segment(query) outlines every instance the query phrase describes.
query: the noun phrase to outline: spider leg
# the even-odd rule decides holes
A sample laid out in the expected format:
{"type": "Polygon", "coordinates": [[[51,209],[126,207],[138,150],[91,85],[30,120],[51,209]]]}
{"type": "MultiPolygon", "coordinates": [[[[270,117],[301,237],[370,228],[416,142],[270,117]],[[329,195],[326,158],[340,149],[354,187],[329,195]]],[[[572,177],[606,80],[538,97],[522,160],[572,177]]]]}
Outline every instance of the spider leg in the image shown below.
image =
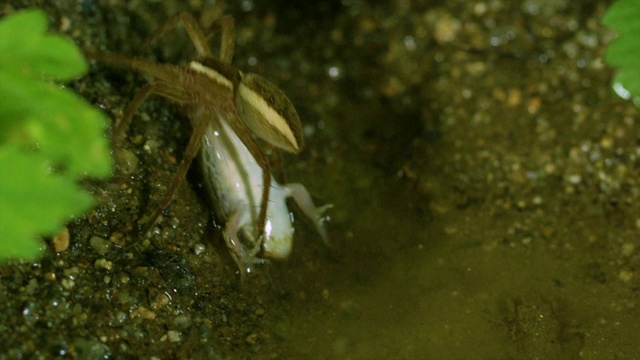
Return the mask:
{"type": "Polygon", "coordinates": [[[174,29],[178,24],[182,24],[184,28],[191,40],[198,54],[198,56],[204,58],[213,56],[210,48],[207,42],[207,38],[204,34],[200,26],[195,18],[190,13],[182,12],[172,17],[168,20],[160,27],[150,35],[141,48],[145,49],[157,41],[161,37],[168,32],[174,29]]]}
{"type": "Polygon", "coordinates": [[[229,16],[224,16],[218,19],[205,30],[205,35],[208,41],[214,32],[222,30],[220,50],[220,59],[222,62],[230,64],[234,55],[235,43],[235,22],[233,17],[229,16]]]}
{"type": "Polygon", "coordinates": [[[282,154],[279,148],[275,146],[270,144],[271,156],[274,163],[273,169],[273,174],[277,182],[283,185],[286,181],[283,166],[283,161],[282,154]]]}
{"type": "Polygon", "coordinates": [[[142,220],[140,223],[147,224],[142,234],[146,234],[151,228],[159,216],[169,205],[179,186],[185,178],[187,172],[193,160],[200,150],[206,129],[210,124],[211,115],[204,107],[197,107],[194,111],[192,124],[193,130],[182,160],[175,175],[171,184],[155,210],[148,218],[142,220]]]}
{"type": "Polygon", "coordinates": [[[112,133],[114,139],[117,139],[126,132],[133,117],[137,112],[139,108],[150,95],[158,95],[164,97],[169,98],[178,102],[184,102],[188,100],[186,93],[175,87],[163,82],[150,82],[137,92],[134,98],[125,108],[121,119],[114,129],[112,133]]]}

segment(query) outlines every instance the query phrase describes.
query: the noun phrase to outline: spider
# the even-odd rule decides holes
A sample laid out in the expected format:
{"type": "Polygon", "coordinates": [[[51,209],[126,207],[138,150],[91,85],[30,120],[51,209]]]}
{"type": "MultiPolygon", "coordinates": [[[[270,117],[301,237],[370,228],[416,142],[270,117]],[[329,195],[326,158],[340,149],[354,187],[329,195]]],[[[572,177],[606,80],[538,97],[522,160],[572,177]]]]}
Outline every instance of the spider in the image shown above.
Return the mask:
{"type": "Polygon", "coordinates": [[[204,136],[212,126],[219,126],[218,121],[222,116],[262,170],[262,190],[256,222],[255,239],[263,238],[272,179],[269,162],[266,153],[256,139],[263,139],[269,146],[296,154],[302,150],[303,144],[302,126],[296,110],[285,94],[273,84],[259,75],[241,72],[231,64],[235,45],[235,25],[232,17],[227,16],[217,19],[205,32],[189,13],[182,13],[170,19],[151,35],[143,47],[153,44],[164,34],[182,24],[197,52],[196,59],[185,65],[166,64],[114,54],[89,54],[100,62],[113,66],[126,67],[148,74],[151,79],[134,97],[125,109],[121,120],[113,129],[114,140],[119,138],[127,129],[131,120],[147,97],[155,95],[169,99],[182,106],[191,124],[192,133],[176,174],[154,212],[139,223],[146,224],[143,234],[147,233],[161,214],[168,206],[196,156],[202,148],[204,136]],[[219,58],[214,57],[207,40],[211,32],[221,29],[222,37],[219,58]]]}

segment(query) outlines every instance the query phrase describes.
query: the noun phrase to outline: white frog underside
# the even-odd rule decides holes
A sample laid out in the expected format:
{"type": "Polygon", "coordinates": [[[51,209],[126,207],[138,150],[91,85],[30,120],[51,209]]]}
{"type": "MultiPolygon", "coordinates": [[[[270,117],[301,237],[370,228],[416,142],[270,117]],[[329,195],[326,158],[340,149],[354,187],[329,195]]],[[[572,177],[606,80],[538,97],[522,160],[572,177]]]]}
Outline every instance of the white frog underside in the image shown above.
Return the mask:
{"type": "Polygon", "coordinates": [[[298,183],[281,185],[272,176],[263,241],[255,240],[255,226],[260,208],[260,203],[263,187],[262,170],[247,148],[232,129],[224,116],[220,115],[217,121],[207,129],[202,148],[202,164],[208,184],[218,201],[217,207],[226,220],[223,236],[234,259],[243,273],[250,271],[251,265],[262,262],[257,256],[262,247],[265,258],[284,259],[291,253],[293,238],[293,216],[287,207],[286,198],[292,197],[302,211],[312,222],[326,244],[327,237],[322,221],[322,214],[330,205],[316,208],[304,186],[298,183]]]}

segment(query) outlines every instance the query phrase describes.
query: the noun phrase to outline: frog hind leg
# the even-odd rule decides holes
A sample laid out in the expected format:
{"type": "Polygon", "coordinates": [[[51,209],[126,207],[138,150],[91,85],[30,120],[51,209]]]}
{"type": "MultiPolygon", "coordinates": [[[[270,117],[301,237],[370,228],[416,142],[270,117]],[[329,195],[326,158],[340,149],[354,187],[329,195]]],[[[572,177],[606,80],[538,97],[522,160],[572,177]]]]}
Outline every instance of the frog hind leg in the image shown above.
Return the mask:
{"type": "Polygon", "coordinates": [[[323,215],[325,211],[333,206],[332,204],[328,204],[318,207],[316,207],[309,193],[303,185],[298,183],[291,183],[284,186],[289,190],[289,194],[308,219],[310,219],[326,246],[331,248],[324,224],[324,219],[323,215]]]}
{"type": "Polygon", "coordinates": [[[246,247],[239,239],[239,234],[244,226],[248,224],[249,220],[248,215],[240,211],[234,211],[228,218],[223,233],[223,237],[230,253],[234,261],[237,265],[239,269],[241,277],[241,282],[244,283],[246,275],[252,272],[252,267],[255,265],[268,263],[268,260],[262,259],[257,257],[258,253],[260,252],[262,241],[257,241],[255,245],[251,248],[246,247]]]}

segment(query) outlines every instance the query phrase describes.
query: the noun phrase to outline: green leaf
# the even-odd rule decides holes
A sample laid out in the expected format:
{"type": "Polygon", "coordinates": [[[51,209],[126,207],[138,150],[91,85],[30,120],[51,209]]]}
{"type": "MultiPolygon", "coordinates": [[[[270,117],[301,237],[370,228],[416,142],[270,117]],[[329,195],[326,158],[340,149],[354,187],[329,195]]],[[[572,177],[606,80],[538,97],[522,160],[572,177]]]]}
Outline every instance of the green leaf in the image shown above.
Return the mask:
{"type": "Polygon", "coordinates": [[[46,14],[40,10],[36,9],[29,9],[9,15],[0,22],[0,36],[3,40],[0,46],[0,50],[4,50],[10,47],[18,47],[21,42],[32,42],[43,34],[47,30],[48,22],[46,14]],[[12,36],[20,33],[21,37],[12,36]]]}
{"type": "Polygon", "coordinates": [[[1,236],[7,236],[6,240],[0,242],[0,262],[11,260],[16,260],[20,259],[25,260],[35,260],[41,256],[44,250],[44,243],[36,238],[26,238],[22,241],[14,241],[15,237],[9,234],[5,234],[1,236]]]}
{"type": "Polygon", "coordinates": [[[0,147],[0,168],[11,171],[4,171],[0,177],[0,240],[0,259],[32,257],[38,250],[37,235],[51,235],[58,231],[62,225],[73,216],[77,216],[90,209],[94,202],[91,196],[79,188],[74,177],[61,174],[52,174],[49,168],[50,164],[40,153],[23,151],[16,146],[9,146],[0,147]]]}
{"type": "Polygon", "coordinates": [[[88,66],[80,51],[70,39],[59,35],[46,33],[48,22],[46,14],[38,9],[22,11],[6,17],[0,24],[0,66],[3,70],[37,78],[44,76],[57,80],[64,81],[74,79],[86,73],[88,66]]]}
{"type": "Polygon", "coordinates": [[[104,178],[110,174],[112,164],[109,155],[109,146],[104,134],[107,122],[106,117],[72,92],[49,83],[24,77],[0,69],[0,108],[2,112],[0,118],[7,118],[3,125],[0,120],[0,137],[18,134],[27,146],[36,146],[42,151],[48,154],[54,162],[66,165],[68,170],[75,175],[87,175],[104,178]]]}
{"type": "Polygon", "coordinates": [[[94,203],[93,197],[77,185],[84,176],[105,177],[110,174],[112,165],[108,142],[105,136],[107,121],[106,117],[75,94],[52,80],[65,81],[81,75],[87,70],[87,64],[78,48],[67,38],[46,32],[48,23],[46,14],[38,10],[27,10],[8,16],[0,21],[0,261],[11,259],[35,259],[41,252],[42,243],[37,236],[48,236],[58,232],[65,222],[86,212],[94,203]]]}
{"type": "Polygon", "coordinates": [[[637,41],[630,41],[626,36],[622,36],[617,38],[610,43],[604,56],[605,62],[611,66],[620,67],[638,67],[638,63],[640,60],[640,47],[637,41]]]}
{"type": "Polygon", "coordinates": [[[620,34],[635,33],[640,30],[640,19],[638,16],[638,10],[640,7],[640,0],[620,0],[613,4],[606,12],[602,19],[603,24],[616,30],[620,34]]]}
{"type": "Polygon", "coordinates": [[[640,78],[640,69],[625,68],[618,71],[615,76],[613,81],[614,87],[619,83],[627,92],[626,97],[621,95],[625,99],[637,97],[637,94],[640,94],[640,81],[637,80],[640,78]]]}
{"type": "Polygon", "coordinates": [[[640,37],[640,0],[619,0],[610,7],[603,17],[602,22],[613,29],[618,33],[618,37],[609,44],[604,56],[604,60],[608,65],[618,68],[613,83],[614,88],[618,94],[626,98],[637,98],[640,94],[640,42],[637,41],[640,37]]]}

